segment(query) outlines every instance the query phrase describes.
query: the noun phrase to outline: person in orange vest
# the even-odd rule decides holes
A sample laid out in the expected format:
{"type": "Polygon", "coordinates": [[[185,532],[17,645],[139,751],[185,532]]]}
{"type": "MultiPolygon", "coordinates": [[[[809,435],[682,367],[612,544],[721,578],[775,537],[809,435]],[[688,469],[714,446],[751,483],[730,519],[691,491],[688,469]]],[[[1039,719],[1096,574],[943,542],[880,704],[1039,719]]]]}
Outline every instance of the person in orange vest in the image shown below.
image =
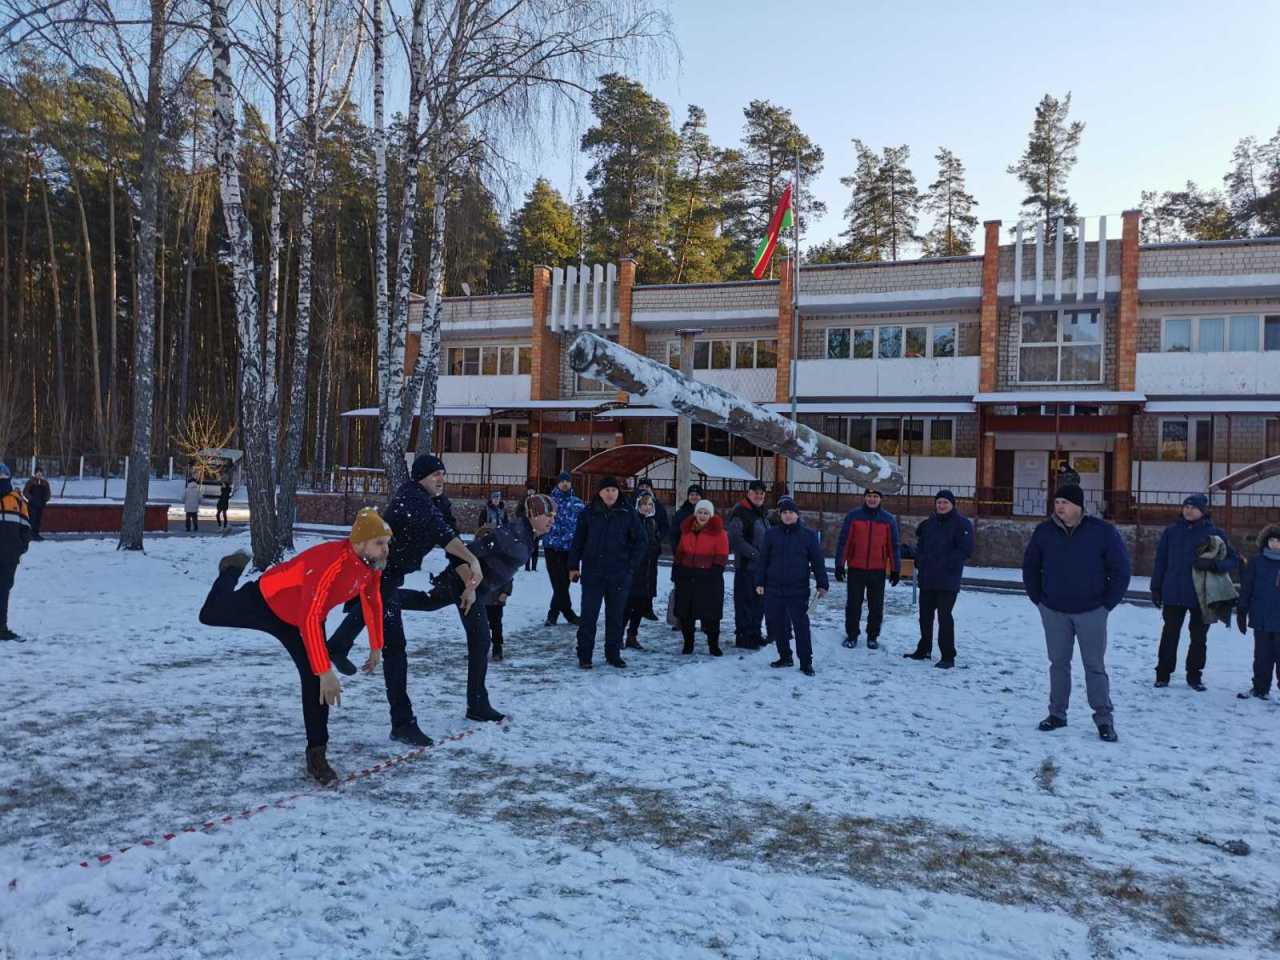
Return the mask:
{"type": "Polygon", "coordinates": [[[326,649],[324,627],[327,612],[358,595],[368,627],[370,655],[363,668],[366,673],[377,668],[383,647],[381,573],[386,566],[392,530],[373,507],[361,509],[346,540],[324,542],[268,569],[260,578],[236,589],[236,583],[251,559],[246,551],[238,551],[221,559],[218,575],[198,616],[204,625],[258,630],[275,636],[289,653],[300,676],[304,724],[307,738],[306,771],[323,786],[333,784],[339,777],[327,761],[328,709],[341,703],[341,685],[326,649]]]}
{"type": "Polygon", "coordinates": [[[0,640],[23,640],[20,636],[10,630],[8,626],[8,601],[20,559],[27,550],[33,534],[26,500],[18,491],[13,489],[10,471],[7,465],[0,461],[0,640]]]}
{"type": "Polygon", "coordinates": [[[864,595],[868,605],[867,630],[867,649],[877,649],[883,614],[886,574],[891,585],[897,586],[900,579],[900,552],[898,523],[895,516],[883,507],[881,494],[875,488],[868,488],[863,494],[863,506],[852,510],[846,515],[837,546],[835,561],[835,580],[847,583],[844,648],[857,647],[864,595]]]}

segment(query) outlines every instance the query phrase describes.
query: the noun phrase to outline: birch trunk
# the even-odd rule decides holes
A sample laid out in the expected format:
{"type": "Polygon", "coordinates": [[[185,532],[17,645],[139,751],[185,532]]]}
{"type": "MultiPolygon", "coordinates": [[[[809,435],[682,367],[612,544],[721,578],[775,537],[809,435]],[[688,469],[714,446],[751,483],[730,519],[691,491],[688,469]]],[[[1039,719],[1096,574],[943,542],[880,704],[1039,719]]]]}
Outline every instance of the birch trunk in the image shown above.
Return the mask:
{"type": "Polygon", "coordinates": [[[263,570],[283,555],[276,538],[271,442],[268,429],[261,338],[257,322],[259,294],[255,274],[253,230],[244,207],[237,163],[239,153],[234,88],[231,73],[231,41],[227,21],[227,0],[209,0],[213,65],[215,155],[219,178],[219,188],[232,265],[235,311],[240,342],[240,375],[238,379],[241,402],[252,547],[255,567],[263,570]]]}
{"type": "Polygon", "coordinates": [[[411,383],[411,395],[419,397],[419,428],[416,454],[432,453],[435,413],[438,390],[440,339],[443,299],[447,187],[444,171],[439,168],[434,193],[432,246],[429,256],[427,301],[423,316],[418,360],[411,383]]]}
{"type": "MultiPolygon", "coordinates": [[[[284,141],[285,83],[283,2],[274,0],[273,54],[272,67],[274,115],[273,121],[274,129],[270,183],[270,216],[268,232],[267,273],[265,299],[265,352],[263,367],[265,378],[264,393],[268,422],[279,428],[279,382],[282,368],[278,364],[277,355],[283,287],[281,276],[282,224],[282,199],[284,175],[284,141]]],[[[277,446],[272,443],[272,478],[276,476],[275,459],[277,446]]]]}
{"type": "Polygon", "coordinates": [[[137,288],[132,377],[132,437],[119,549],[142,550],[145,510],[149,484],[151,443],[154,409],[157,263],[156,258],[159,193],[159,167],[158,144],[161,119],[166,17],[165,0],[151,0],[150,42],[146,104],[141,161],[141,202],[137,265],[137,288]]]}

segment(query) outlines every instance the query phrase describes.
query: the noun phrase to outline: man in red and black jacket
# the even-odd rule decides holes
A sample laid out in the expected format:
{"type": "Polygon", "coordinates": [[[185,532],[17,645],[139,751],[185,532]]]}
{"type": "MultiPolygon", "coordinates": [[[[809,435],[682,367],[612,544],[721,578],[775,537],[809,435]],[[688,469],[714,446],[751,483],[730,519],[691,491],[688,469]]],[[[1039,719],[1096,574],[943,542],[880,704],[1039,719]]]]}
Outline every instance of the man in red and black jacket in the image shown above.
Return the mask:
{"type": "Polygon", "coordinates": [[[840,582],[848,581],[845,620],[846,638],[842,644],[848,648],[857,647],[864,595],[868,603],[867,648],[877,649],[883,617],[885,578],[895,587],[900,581],[899,529],[896,517],[881,506],[881,494],[873,488],[868,488],[863,495],[863,506],[850,511],[845,518],[837,547],[835,577],[840,582]]]}

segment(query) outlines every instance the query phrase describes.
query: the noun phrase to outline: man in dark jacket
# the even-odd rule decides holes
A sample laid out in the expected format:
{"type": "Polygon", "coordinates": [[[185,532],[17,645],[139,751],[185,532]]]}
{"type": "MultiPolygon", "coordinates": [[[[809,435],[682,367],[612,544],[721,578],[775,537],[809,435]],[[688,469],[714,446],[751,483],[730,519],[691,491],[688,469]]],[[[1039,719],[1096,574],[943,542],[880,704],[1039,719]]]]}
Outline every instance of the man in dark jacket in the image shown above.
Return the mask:
{"type": "Polygon", "coordinates": [[[37,466],[23,489],[23,495],[27,501],[32,536],[31,540],[38,541],[44,540],[40,534],[42,514],[45,507],[51,498],[51,488],[41,467],[37,466]]]}
{"type": "Polygon", "coordinates": [[[916,552],[915,561],[920,591],[919,602],[920,640],[915,651],[903,657],[916,660],[930,660],[932,655],[933,625],[935,613],[938,621],[938,635],[941,658],[935,666],[945,669],[953,668],[956,655],[953,612],[960,588],[964,567],[974,548],[973,526],[969,520],[955,510],[955,497],[949,489],[939,490],[935,500],[935,513],[919,524],[916,531],[916,552]]]}
{"type": "Polygon", "coordinates": [[[761,624],[764,614],[764,604],[755,589],[757,585],[754,564],[761,550],[768,527],[764,506],[766,488],[764,483],[754,479],[749,485],[746,495],[730,512],[727,529],[730,546],[734,554],[734,578],[735,646],[754,650],[763,646],[761,624]]]}
{"type": "MultiPolygon", "coordinates": [[[[469,592],[463,601],[468,611],[474,602],[474,590],[484,576],[478,560],[459,537],[453,524],[445,519],[433,499],[443,492],[445,466],[438,457],[426,453],[413,460],[409,479],[402,484],[382,515],[393,532],[387,565],[381,577],[384,640],[383,671],[392,724],[391,739],[417,746],[430,745],[432,741],[418,726],[407,690],[407,652],[399,592],[407,575],[420,569],[427,554],[438,545],[468,565],[469,592]]],[[[356,671],[348,655],[364,623],[362,609],[357,605],[346,611],[347,615],[327,642],[329,657],[340,672],[350,675],[356,671]]]]}
{"type": "Polygon", "coordinates": [[[1181,519],[1167,527],[1159,539],[1151,581],[1151,596],[1157,608],[1162,608],[1163,628],[1158,651],[1155,687],[1167,687],[1176,666],[1182,624],[1189,614],[1190,643],[1186,655],[1186,682],[1192,689],[1203,692],[1202,674],[1207,658],[1207,637],[1209,624],[1204,621],[1192,576],[1193,569],[1229,573],[1238,566],[1239,558],[1225,533],[1215,526],[1208,512],[1208,500],[1204,495],[1196,494],[1184,498],[1181,519]],[[1211,536],[1218,536],[1227,546],[1226,556],[1220,560],[1198,558],[1199,550],[1211,536]]]}
{"type": "Polygon", "coordinates": [[[896,586],[900,580],[900,551],[898,523],[894,515],[882,507],[881,493],[873,488],[868,488],[863,495],[863,506],[850,511],[845,518],[837,546],[835,561],[835,577],[838,582],[848,581],[845,620],[846,638],[842,645],[848,648],[857,647],[864,594],[868,603],[867,649],[877,649],[882,624],[886,573],[890,584],[896,586]]]}
{"type": "Polygon", "coordinates": [[[542,542],[546,563],[546,568],[552,588],[552,597],[545,623],[550,626],[555,624],[562,613],[569,624],[577,624],[579,619],[572,609],[570,592],[569,555],[578,521],[585,507],[583,501],[574,494],[570,472],[564,471],[559,474],[557,483],[549,495],[556,505],[556,518],[553,526],[542,542]]]}
{"type": "Polygon", "coordinates": [[[615,477],[604,477],[596,496],[578,521],[569,559],[571,579],[582,583],[582,606],[577,638],[577,650],[580,668],[587,669],[591,667],[600,608],[603,602],[605,609],[605,661],[613,667],[626,667],[621,655],[624,619],[633,571],[639,566],[646,549],[646,539],[637,513],[620,502],[620,488],[615,477]]]}
{"type": "Polygon", "coordinates": [[[811,635],[808,613],[810,573],[815,581],[819,599],[826,595],[829,585],[825,567],[825,561],[817,535],[801,524],[798,506],[792,498],[785,496],[778,501],[779,524],[766,532],[756,563],[757,595],[763,597],[769,634],[775,641],[780,658],[770,664],[777,669],[794,666],[788,638],[794,628],[796,649],[804,675],[813,676],[811,635]]]}
{"type": "Polygon", "coordinates": [[[1071,666],[1074,646],[1078,642],[1086,676],[1087,695],[1101,740],[1114,743],[1117,739],[1105,660],[1107,619],[1110,611],[1122,601],[1130,580],[1131,569],[1128,553],[1116,527],[1101,519],[1085,515],[1083,490],[1077,486],[1064,486],[1055,493],[1053,516],[1038,525],[1025,549],[1022,572],[1026,593],[1041,614],[1050,666],[1049,715],[1038,725],[1041,731],[1051,731],[1066,726],[1071,683],[1071,666]]]}
{"type": "Polygon", "coordinates": [[[1269,699],[1273,673],[1280,681],[1280,525],[1271,525],[1263,530],[1258,537],[1258,555],[1247,564],[1242,573],[1236,624],[1243,635],[1251,625],[1254,630],[1253,680],[1249,690],[1236,695],[1240,698],[1269,699]]]}
{"type": "Polygon", "coordinates": [[[26,501],[19,492],[13,489],[10,471],[7,465],[0,461],[0,640],[22,640],[8,625],[8,603],[16,572],[21,557],[27,550],[32,534],[26,501]]]}

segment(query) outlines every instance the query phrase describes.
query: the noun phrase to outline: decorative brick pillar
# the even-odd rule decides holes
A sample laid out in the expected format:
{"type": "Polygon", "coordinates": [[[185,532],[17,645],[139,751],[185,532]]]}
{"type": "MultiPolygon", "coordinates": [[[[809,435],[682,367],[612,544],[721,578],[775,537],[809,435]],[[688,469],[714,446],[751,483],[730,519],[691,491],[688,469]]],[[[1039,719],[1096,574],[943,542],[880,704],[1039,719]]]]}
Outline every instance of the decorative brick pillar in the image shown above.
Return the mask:
{"type": "MultiPolygon", "coordinates": [[[[779,403],[788,403],[790,399],[792,361],[798,349],[792,338],[793,312],[792,296],[794,273],[792,258],[783,258],[779,266],[777,341],[777,355],[775,399],[779,403]]],[[[788,468],[788,458],[775,455],[774,474],[775,491],[786,480],[788,468]]]]}
{"type": "MultiPolygon", "coordinates": [[[[645,333],[632,323],[633,290],[635,285],[636,261],[628,256],[619,261],[617,299],[618,321],[618,344],[644,356],[646,350],[645,333]]],[[[617,395],[618,402],[627,403],[630,396],[624,391],[620,391],[617,395]]],[[[621,444],[622,440],[617,438],[616,443],[621,444]]]]}
{"type": "Polygon", "coordinates": [[[998,294],[999,272],[999,240],[1001,221],[991,220],[984,223],[985,233],[980,310],[980,370],[979,393],[993,393],[997,388],[997,375],[999,336],[999,309],[998,294]]]}
{"type": "Polygon", "coordinates": [[[1136,362],[1138,327],[1138,283],[1140,210],[1127,210],[1122,215],[1123,222],[1121,243],[1120,292],[1117,322],[1116,355],[1117,382],[1116,389],[1123,391],[1134,391],[1136,387],[1136,362]]]}
{"type": "MultiPolygon", "coordinates": [[[[560,390],[560,339],[547,326],[550,299],[551,271],[548,266],[538,265],[533,268],[532,287],[532,312],[530,400],[558,399],[560,390]]],[[[534,429],[541,420],[533,420],[531,424],[527,461],[527,477],[531,479],[540,475],[542,435],[534,429]]]]}

